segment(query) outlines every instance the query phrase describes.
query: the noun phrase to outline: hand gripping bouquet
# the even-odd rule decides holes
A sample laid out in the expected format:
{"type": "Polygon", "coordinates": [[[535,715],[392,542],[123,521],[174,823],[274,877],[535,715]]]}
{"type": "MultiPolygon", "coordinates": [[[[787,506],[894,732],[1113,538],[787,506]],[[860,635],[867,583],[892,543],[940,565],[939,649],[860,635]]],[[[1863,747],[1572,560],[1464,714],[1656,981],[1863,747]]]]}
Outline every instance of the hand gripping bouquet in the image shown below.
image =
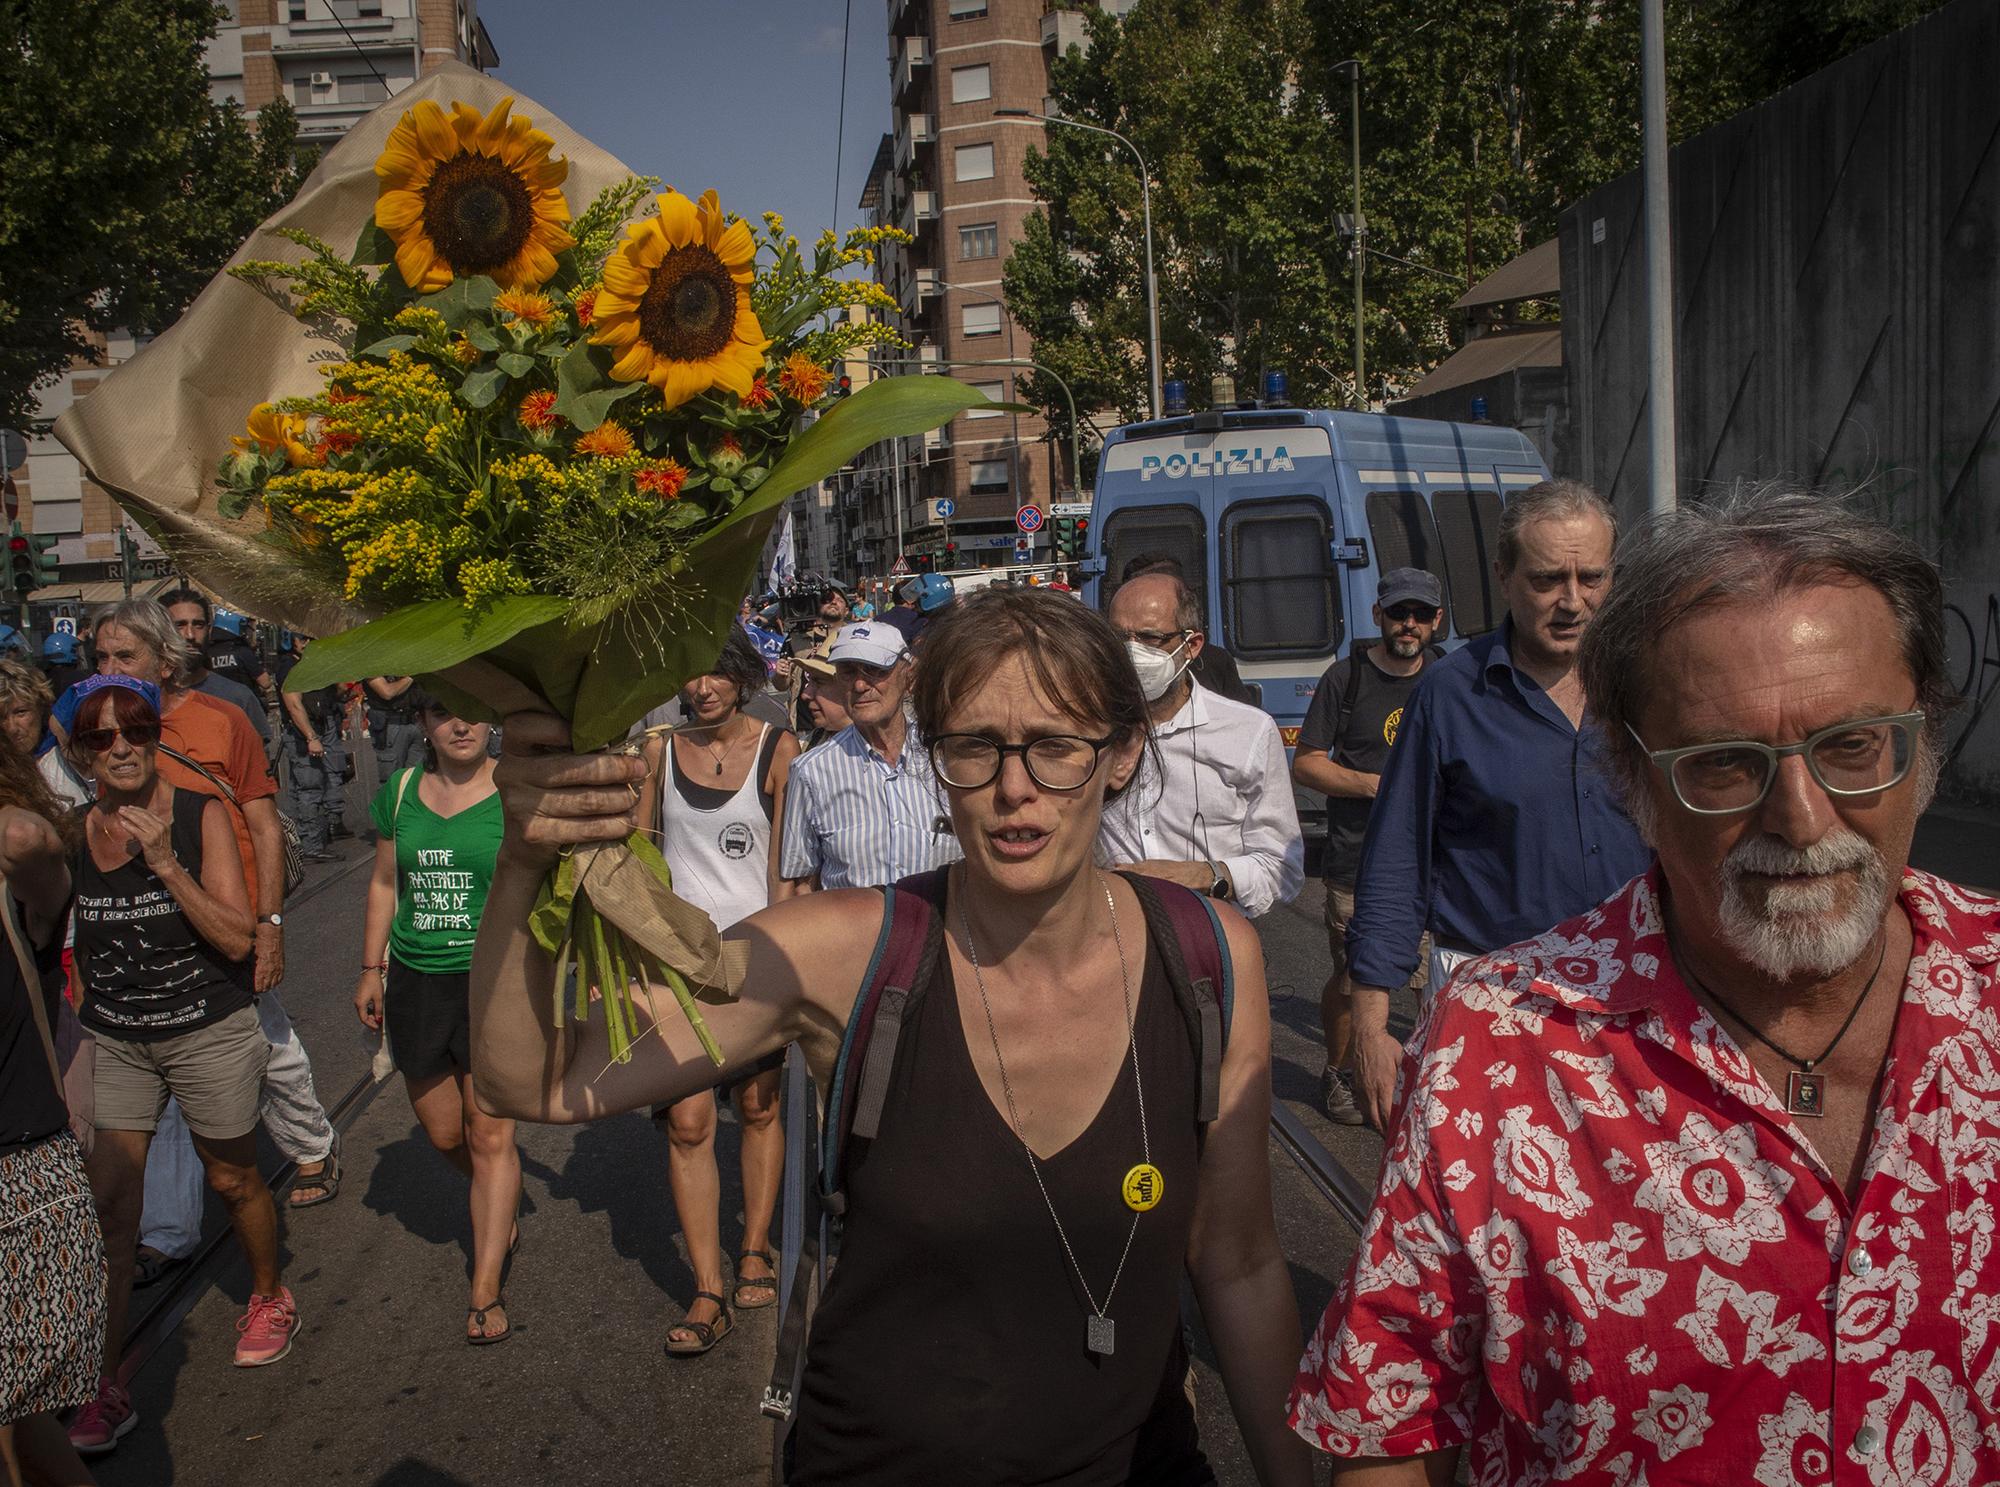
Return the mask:
{"type": "MultiPolygon", "coordinates": [[[[59,436],[188,569],[235,605],[318,636],[289,681],[299,691],[376,674],[414,675],[470,718],[538,708],[566,718],[579,749],[617,744],[637,719],[714,663],[784,500],[880,439],[923,432],[984,399],[949,378],[893,378],[829,401],[833,364],[895,334],[846,311],[887,301],[878,285],[841,275],[870,260],[883,231],[826,232],[806,251],[770,213],[758,228],[728,213],[712,190],[693,198],[632,175],[539,110],[468,68],[446,67],[364,120],[175,327],[58,423],[59,436]]],[[[654,845],[636,833],[627,843],[565,854],[545,885],[531,928],[561,966],[577,966],[571,1016],[600,1008],[619,1059],[639,1032],[632,999],[654,981],[670,987],[712,1060],[724,1059],[702,1023],[695,998],[733,996],[743,971],[702,913],[672,895],[669,870],[654,845]]]]}

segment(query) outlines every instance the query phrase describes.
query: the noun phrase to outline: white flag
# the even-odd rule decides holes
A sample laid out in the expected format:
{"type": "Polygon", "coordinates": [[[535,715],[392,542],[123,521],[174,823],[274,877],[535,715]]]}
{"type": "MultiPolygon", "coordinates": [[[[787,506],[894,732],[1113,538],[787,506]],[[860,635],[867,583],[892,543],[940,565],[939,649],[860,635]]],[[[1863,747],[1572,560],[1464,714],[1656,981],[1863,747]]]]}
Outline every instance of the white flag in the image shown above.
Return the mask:
{"type": "Polygon", "coordinates": [[[771,581],[774,586],[792,580],[796,574],[796,561],[794,549],[793,514],[788,508],[775,537],[771,571],[771,581]]]}

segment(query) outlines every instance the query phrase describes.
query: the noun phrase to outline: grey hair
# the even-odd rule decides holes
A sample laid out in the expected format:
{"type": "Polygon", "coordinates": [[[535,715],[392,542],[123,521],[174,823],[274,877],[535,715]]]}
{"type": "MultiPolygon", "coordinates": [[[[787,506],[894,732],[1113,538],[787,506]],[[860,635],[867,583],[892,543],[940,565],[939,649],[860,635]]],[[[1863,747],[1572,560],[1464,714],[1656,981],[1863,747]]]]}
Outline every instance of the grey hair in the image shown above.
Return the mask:
{"type": "Polygon", "coordinates": [[[1497,560],[1501,575],[1511,574],[1520,557],[1520,534],[1527,526],[1542,520],[1569,520],[1592,516],[1603,519],[1616,541],[1618,521],[1609,505],[1587,483],[1560,478],[1543,481],[1509,498],[1502,512],[1497,535],[1497,560]]]}
{"type": "Polygon", "coordinates": [[[1630,732],[1652,687],[1651,661],[1663,633],[1705,607],[1747,598],[1773,597],[1827,582],[1853,581],[1877,589],[1889,606],[1924,716],[1920,782],[1926,797],[1940,766],[1944,720],[1958,700],[1947,674],[1943,584],[1935,567],[1906,537],[1855,510],[1847,497],[1822,496],[1786,486],[1743,484],[1705,502],[1681,506],[1634,536],[1620,553],[1617,580],[1586,632],[1578,662],[1585,692],[1628,796],[1634,802],[1648,761],[1630,732]]]}
{"type": "Polygon", "coordinates": [[[97,636],[106,624],[116,624],[131,632],[156,653],[171,671],[167,684],[173,690],[185,690],[192,686],[202,667],[201,659],[193,647],[178,632],[166,608],[153,599],[126,599],[104,606],[92,618],[92,635],[97,636]]]}

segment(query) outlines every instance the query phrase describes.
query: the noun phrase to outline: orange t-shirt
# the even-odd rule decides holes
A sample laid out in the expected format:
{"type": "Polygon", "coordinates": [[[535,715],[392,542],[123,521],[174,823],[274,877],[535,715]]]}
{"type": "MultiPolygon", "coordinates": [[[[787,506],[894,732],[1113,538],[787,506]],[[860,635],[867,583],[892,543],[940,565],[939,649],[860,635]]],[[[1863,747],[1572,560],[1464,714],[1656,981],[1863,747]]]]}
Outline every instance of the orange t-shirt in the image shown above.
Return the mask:
{"type": "MultiPolygon", "coordinates": [[[[239,804],[275,796],[278,787],[257,734],[239,708],[199,692],[184,692],[162,719],[162,743],[189,757],[225,783],[236,793],[237,806],[224,800],[239,845],[253,916],[259,911],[255,848],[239,804]]],[[[158,767],[172,785],[206,795],[221,795],[201,774],[162,753],[158,767]]]]}

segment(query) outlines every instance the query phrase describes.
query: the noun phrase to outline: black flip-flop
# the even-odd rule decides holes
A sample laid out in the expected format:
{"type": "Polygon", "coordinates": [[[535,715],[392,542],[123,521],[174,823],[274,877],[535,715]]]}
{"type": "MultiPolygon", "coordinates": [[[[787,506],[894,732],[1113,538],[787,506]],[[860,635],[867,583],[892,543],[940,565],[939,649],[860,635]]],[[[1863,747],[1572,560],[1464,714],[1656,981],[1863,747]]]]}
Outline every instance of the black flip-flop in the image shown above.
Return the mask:
{"type": "Polygon", "coordinates": [[[468,1308],[468,1315],[479,1331],[466,1333],[466,1342],[472,1346],[494,1345],[508,1340],[512,1334],[511,1317],[506,1328],[498,1333],[488,1335],[485,1331],[487,1314],[492,1310],[506,1308],[506,1299],[503,1293],[485,1307],[479,1308],[468,1308]]]}

